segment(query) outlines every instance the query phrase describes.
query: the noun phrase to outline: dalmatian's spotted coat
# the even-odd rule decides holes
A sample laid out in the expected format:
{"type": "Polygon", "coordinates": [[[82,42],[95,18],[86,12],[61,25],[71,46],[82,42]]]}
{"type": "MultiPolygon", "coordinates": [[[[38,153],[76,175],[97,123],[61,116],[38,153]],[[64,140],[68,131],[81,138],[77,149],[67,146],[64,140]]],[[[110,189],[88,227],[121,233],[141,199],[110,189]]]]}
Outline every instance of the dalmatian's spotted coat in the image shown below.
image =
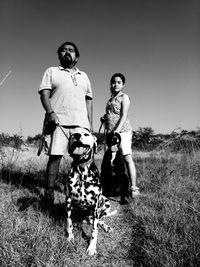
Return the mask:
{"type": "Polygon", "coordinates": [[[113,230],[103,222],[103,218],[116,213],[116,211],[110,213],[110,204],[108,199],[102,195],[102,188],[100,183],[99,172],[93,160],[94,147],[96,143],[96,139],[87,129],[81,128],[77,128],[70,137],[69,142],[69,146],[68,150],[70,155],[73,159],[72,165],[67,178],[66,185],[66,198],[67,220],[67,225],[68,241],[73,240],[74,237],[73,232],[73,227],[71,217],[71,211],[74,206],[79,209],[89,211],[91,216],[90,217],[93,227],[92,234],[89,245],[87,249],[87,254],[92,255],[96,253],[97,236],[98,230],[98,224],[107,232],[111,232],[113,230]]]}

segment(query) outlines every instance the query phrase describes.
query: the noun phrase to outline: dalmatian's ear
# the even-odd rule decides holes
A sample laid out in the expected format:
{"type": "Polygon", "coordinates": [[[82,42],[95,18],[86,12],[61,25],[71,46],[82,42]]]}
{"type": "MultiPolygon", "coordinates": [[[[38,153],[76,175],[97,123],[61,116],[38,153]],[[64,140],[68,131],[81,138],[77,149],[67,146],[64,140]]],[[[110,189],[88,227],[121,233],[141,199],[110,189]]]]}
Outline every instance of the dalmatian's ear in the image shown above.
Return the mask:
{"type": "Polygon", "coordinates": [[[93,143],[93,148],[95,155],[97,152],[97,139],[95,135],[93,135],[94,145],[93,143]]]}

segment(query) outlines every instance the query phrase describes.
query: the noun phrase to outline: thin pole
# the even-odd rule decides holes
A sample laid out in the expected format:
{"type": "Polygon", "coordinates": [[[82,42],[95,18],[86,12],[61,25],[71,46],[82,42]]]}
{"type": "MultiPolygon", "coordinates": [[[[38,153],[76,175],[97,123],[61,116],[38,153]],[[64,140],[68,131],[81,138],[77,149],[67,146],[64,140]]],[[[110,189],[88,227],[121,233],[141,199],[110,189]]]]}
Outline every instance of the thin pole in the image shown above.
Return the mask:
{"type": "Polygon", "coordinates": [[[0,87],[1,86],[11,73],[12,71],[10,69],[9,71],[5,77],[4,77],[0,83],[0,87]]]}

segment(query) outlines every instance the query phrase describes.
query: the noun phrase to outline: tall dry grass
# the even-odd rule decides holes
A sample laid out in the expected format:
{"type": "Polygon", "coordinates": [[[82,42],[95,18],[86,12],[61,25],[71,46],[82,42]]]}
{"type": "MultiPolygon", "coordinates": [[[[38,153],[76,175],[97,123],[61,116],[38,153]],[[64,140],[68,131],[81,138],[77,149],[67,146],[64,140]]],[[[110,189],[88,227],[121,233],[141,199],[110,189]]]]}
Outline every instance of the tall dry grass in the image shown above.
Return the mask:
{"type": "MultiPolygon", "coordinates": [[[[173,153],[169,150],[155,150],[151,152],[141,152],[135,151],[133,155],[136,165],[138,176],[138,182],[141,192],[141,196],[130,201],[128,205],[120,206],[117,198],[111,200],[111,208],[119,210],[115,216],[107,218],[106,222],[113,227],[113,233],[107,234],[100,229],[98,238],[97,255],[90,257],[85,254],[91,229],[90,225],[80,222],[78,216],[74,218],[74,226],[75,239],[74,243],[67,242],[65,231],[65,220],[64,197],[60,192],[56,192],[55,211],[50,214],[42,209],[40,199],[43,193],[43,184],[47,159],[43,154],[39,159],[36,155],[36,149],[32,148],[24,151],[5,148],[1,148],[0,213],[0,229],[1,233],[0,246],[0,266],[38,266],[75,267],[104,266],[108,267],[135,266],[159,266],[163,267],[200,266],[200,179],[200,150],[193,150],[189,153],[183,150],[173,153]]],[[[59,178],[65,177],[70,164],[67,157],[63,160],[59,178]]],[[[96,165],[100,168],[103,152],[102,150],[95,156],[96,165]]]]}

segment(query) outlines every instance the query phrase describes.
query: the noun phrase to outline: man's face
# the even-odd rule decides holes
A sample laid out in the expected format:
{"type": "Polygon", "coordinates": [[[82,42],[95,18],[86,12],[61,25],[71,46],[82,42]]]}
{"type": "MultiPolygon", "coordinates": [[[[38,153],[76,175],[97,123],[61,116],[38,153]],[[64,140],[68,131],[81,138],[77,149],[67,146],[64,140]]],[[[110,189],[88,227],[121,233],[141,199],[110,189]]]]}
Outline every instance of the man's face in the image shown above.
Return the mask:
{"type": "Polygon", "coordinates": [[[71,45],[64,45],[60,51],[59,54],[59,59],[62,67],[67,68],[71,68],[77,63],[78,59],[76,56],[76,53],[74,47],[71,45]]]}

